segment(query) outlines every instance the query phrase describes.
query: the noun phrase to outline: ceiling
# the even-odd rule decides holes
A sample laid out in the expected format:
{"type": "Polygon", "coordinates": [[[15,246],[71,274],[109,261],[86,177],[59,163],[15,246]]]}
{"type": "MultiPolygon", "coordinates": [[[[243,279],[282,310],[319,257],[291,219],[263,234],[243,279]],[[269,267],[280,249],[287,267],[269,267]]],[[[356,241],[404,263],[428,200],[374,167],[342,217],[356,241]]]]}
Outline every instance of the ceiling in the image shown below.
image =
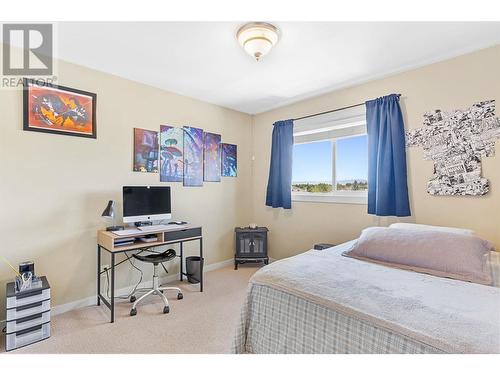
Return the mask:
{"type": "Polygon", "coordinates": [[[165,22],[159,23],[131,22],[65,23],[56,24],[57,54],[59,58],[166,90],[251,114],[259,113],[339,88],[374,79],[494,45],[500,44],[500,22],[492,23],[364,23],[342,22],[282,22],[274,23],[280,30],[281,38],[271,53],[256,63],[237,43],[235,34],[242,22],[165,22]]]}

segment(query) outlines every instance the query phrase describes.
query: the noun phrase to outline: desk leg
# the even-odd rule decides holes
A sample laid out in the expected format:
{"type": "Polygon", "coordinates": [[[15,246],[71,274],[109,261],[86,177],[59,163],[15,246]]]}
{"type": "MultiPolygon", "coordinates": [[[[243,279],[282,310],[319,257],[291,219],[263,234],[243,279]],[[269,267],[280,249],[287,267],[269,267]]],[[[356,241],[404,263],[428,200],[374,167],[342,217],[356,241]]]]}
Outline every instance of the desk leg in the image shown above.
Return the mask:
{"type": "Polygon", "coordinates": [[[200,292],[203,292],[203,280],[204,276],[203,273],[204,262],[203,255],[203,240],[204,239],[200,238],[200,247],[199,249],[201,262],[200,263],[200,292]]]}
{"type": "Polygon", "coordinates": [[[180,281],[183,281],[183,242],[180,242],[180,281]]]}
{"type": "Polygon", "coordinates": [[[111,306],[110,311],[111,309],[111,323],[115,322],[114,321],[115,313],[114,309],[115,287],[115,253],[111,253],[111,287],[110,285],[111,293],[111,297],[110,302],[111,306]]]}
{"type": "Polygon", "coordinates": [[[101,276],[100,278],[101,259],[101,252],[100,245],[97,245],[97,305],[100,306],[101,302],[99,297],[101,288],[100,282],[101,276]]]}

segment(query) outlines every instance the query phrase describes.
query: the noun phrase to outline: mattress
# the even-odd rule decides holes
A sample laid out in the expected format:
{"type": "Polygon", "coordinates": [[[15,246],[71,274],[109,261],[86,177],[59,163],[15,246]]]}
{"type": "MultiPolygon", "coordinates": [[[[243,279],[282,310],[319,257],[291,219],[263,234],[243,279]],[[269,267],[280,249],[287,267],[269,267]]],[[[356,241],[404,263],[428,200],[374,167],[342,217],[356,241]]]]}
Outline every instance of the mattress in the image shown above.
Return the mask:
{"type": "MultiPolygon", "coordinates": [[[[323,251],[310,250],[300,255],[278,261],[259,270],[250,280],[246,298],[233,342],[233,353],[457,353],[500,353],[500,288],[493,286],[488,286],[427,275],[343,257],[341,253],[352,246],[352,241],[323,251]]],[[[498,284],[499,255],[494,253],[493,260],[494,278],[498,284]]]]}

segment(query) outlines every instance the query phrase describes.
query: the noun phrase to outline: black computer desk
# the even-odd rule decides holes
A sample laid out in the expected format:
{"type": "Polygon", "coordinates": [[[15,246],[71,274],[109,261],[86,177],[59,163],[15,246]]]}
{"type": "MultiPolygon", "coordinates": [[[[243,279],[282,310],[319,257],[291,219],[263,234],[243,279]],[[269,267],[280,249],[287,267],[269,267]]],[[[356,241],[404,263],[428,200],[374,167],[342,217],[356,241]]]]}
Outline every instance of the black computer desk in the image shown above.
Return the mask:
{"type": "MultiPolygon", "coordinates": [[[[111,310],[110,322],[113,323],[115,319],[115,268],[122,263],[129,260],[128,258],[116,263],[116,255],[131,252],[139,252],[156,247],[172,244],[180,244],[180,269],[179,276],[181,282],[186,275],[183,271],[183,243],[191,241],[199,241],[199,257],[203,260],[203,247],[202,226],[185,225],[175,228],[158,231],[145,231],[135,234],[120,236],[104,230],[98,231],[97,238],[97,305],[101,305],[101,301],[111,310]],[[105,271],[101,271],[101,255],[103,249],[110,254],[111,259],[110,270],[110,294],[109,301],[101,292],[101,276],[105,271]],[[157,237],[157,241],[145,243],[137,241],[133,244],[122,246],[115,245],[115,240],[125,237],[130,237],[137,238],[146,234],[155,234],[157,237]]],[[[203,261],[200,263],[200,292],[203,292],[203,261]]]]}

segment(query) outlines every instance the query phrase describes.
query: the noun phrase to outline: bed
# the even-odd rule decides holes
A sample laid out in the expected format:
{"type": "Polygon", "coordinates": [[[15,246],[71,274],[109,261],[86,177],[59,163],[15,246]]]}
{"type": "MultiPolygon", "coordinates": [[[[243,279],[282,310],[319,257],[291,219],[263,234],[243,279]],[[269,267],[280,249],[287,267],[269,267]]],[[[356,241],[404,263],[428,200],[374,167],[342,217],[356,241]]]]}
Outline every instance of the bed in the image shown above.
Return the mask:
{"type": "Polygon", "coordinates": [[[232,353],[394,353],[500,353],[500,300],[499,275],[500,255],[492,252],[490,263],[495,285],[489,286],[434,276],[385,266],[342,256],[352,245],[351,241],[322,251],[311,250],[296,256],[274,262],[255,273],[250,282],[233,343],[232,353]]]}

